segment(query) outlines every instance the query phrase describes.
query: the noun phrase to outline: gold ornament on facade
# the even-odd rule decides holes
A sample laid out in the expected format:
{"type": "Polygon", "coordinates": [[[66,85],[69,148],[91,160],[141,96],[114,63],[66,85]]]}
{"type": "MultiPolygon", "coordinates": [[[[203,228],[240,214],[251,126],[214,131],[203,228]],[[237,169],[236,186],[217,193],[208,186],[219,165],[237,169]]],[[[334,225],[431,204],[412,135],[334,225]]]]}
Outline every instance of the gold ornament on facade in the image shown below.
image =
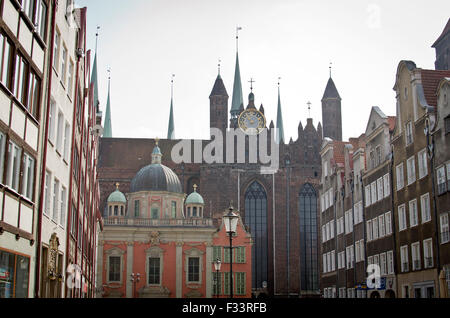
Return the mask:
{"type": "Polygon", "coordinates": [[[150,233],[149,242],[152,245],[158,245],[160,242],[160,233],[158,231],[154,231],[150,233]]]}
{"type": "Polygon", "coordinates": [[[57,263],[58,250],[59,244],[59,240],[56,233],[53,233],[50,239],[49,244],[49,250],[48,271],[48,276],[50,280],[56,280],[58,277],[57,270],[58,272],[57,263]]]}

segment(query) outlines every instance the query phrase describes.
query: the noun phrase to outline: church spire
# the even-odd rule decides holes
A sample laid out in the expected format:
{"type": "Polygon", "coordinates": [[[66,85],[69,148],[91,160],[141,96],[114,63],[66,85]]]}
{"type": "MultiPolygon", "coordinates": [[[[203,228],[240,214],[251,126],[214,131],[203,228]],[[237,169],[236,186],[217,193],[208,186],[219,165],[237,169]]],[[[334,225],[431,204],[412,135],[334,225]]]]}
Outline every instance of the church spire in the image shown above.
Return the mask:
{"type": "MultiPolygon", "coordinates": [[[[279,145],[282,141],[284,144],[285,139],[284,138],[284,130],[282,114],[281,106],[280,91],[280,82],[278,82],[278,103],[277,116],[277,120],[276,129],[277,127],[276,136],[276,141],[279,145]]],[[[282,78],[278,78],[279,81],[282,78]]]]}
{"type": "Polygon", "coordinates": [[[170,114],[168,128],[168,134],[167,139],[172,140],[176,139],[175,138],[175,128],[174,123],[173,104],[173,84],[175,75],[173,74],[172,73],[171,88],[171,95],[170,114]]]}
{"type": "Polygon", "coordinates": [[[97,26],[96,40],[95,49],[95,54],[93,66],[92,71],[91,81],[94,85],[94,91],[93,95],[94,99],[94,106],[97,113],[99,111],[98,84],[98,80],[97,61],[97,53],[98,35],[99,35],[98,31],[101,27],[97,26]]]}
{"type": "Polygon", "coordinates": [[[243,97],[241,79],[239,63],[238,50],[239,31],[243,28],[237,26],[236,33],[236,58],[235,73],[233,89],[232,101],[231,108],[230,112],[232,117],[237,117],[241,104],[243,104],[243,97]]]}
{"type": "Polygon", "coordinates": [[[106,110],[104,126],[104,130],[103,137],[106,138],[112,138],[112,132],[111,115],[110,96],[110,87],[111,77],[110,75],[111,71],[112,70],[108,69],[109,76],[108,77],[108,93],[106,110]]]}

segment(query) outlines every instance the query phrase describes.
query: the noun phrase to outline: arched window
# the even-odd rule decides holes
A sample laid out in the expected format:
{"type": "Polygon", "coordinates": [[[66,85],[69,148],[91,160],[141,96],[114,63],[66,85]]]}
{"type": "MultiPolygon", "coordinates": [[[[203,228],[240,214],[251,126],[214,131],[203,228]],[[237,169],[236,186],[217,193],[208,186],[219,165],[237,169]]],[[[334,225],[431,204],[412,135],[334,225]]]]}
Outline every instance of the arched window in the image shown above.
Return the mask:
{"type": "Polygon", "coordinates": [[[247,188],[245,195],[245,223],[249,228],[254,243],[252,247],[252,288],[262,288],[263,282],[268,280],[268,241],[267,218],[267,195],[263,187],[259,182],[255,181],[247,188]]]}
{"type": "Polygon", "coordinates": [[[317,195],[315,190],[311,184],[307,183],[302,188],[299,194],[299,210],[300,232],[300,264],[301,286],[301,291],[315,291],[319,289],[318,264],[318,259],[317,252],[318,248],[317,235],[317,195]]]}

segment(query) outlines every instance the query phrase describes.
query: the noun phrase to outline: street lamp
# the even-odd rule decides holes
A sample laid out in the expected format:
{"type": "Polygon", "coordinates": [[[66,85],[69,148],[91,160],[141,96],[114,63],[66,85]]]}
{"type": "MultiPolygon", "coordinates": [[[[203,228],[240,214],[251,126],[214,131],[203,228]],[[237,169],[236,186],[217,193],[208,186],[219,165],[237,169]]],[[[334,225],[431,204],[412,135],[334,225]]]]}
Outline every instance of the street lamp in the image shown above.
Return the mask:
{"type": "Polygon", "coordinates": [[[229,211],[228,214],[224,215],[223,217],[225,225],[226,231],[228,234],[230,238],[230,247],[229,245],[230,251],[230,276],[229,280],[230,284],[230,298],[233,298],[233,289],[232,268],[233,257],[232,248],[232,238],[233,236],[236,232],[237,224],[239,216],[235,213],[233,211],[234,209],[230,203],[229,211]]]}
{"type": "Polygon", "coordinates": [[[216,271],[216,275],[215,279],[216,289],[217,298],[219,298],[219,283],[218,285],[219,279],[219,272],[221,268],[221,262],[219,258],[218,257],[214,263],[213,262],[216,271]]]}
{"type": "Polygon", "coordinates": [[[133,298],[136,298],[136,286],[137,284],[140,280],[140,273],[132,273],[131,276],[131,281],[133,285],[134,289],[133,287],[134,294],[133,298]]]}

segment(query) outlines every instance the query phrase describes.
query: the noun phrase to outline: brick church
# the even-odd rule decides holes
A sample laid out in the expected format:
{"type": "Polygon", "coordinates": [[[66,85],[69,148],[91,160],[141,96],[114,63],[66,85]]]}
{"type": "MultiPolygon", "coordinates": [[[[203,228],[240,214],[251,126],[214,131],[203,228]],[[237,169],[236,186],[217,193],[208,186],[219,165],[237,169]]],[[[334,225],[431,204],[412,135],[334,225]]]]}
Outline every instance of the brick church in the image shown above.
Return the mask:
{"type": "MultiPolygon", "coordinates": [[[[298,139],[285,141],[280,93],[279,94],[276,125],[271,120],[266,135],[260,134],[257,139],[267,138],[267,144],[272,145],[270,138],[276,135],[276,143],[279,148],[279,168],[272,173],[261,174],[262,163],[249,163],[250,152],[245,152],[245,163],[207,163],[203,160],[199,163],[185,162],[175,163],[171,156],[173,147],[181,141],[175,139],[172,103],[169,122],[168,138],[162,140],[131,138],[112,138],[109,98],[105,118],[105,130],[100,144],[99,175],[101,206],[105,219],[109,218],[107,198],[116,190],[116,183],[120,192],[129,193],[132,180],[141,169],[152,162],[151,154],[157,143],[162,154],[162,164],[171,169],[180,180],[181,192],[189,195],[196,189],[204,199],[203,216],[211,219],[218,228],[221,224],[223,214],[228,208],[231,202],[240,215],[244,225],[252,236],[251,261],[251,288],[253,296],[286,297],[319,297],[318,238],[318,189],[321,171],[320,147],[324,136],[338,140],[342,140],[341,107],[341,98],[330,75],[322,100],[323,126],[319,123],[315,126],[311,117],[305,121],[298,117],[298,139]]],[[[219,71],[210,95],[210,128],[216,128],[225,133],[234,129],[239,130],[239,121],[242,113],[249,110],[264,114],[264,107],[255,107],[255,95],[251,92],[247,100],[242,93],[239,58],[237,53],[231,105],[229,109],[229,97],[219,71]]],[[[198,141],[204,149],[211,140],[198,141]]],[[[246,136],[246,145],[250,142],[246,136]]]]}

